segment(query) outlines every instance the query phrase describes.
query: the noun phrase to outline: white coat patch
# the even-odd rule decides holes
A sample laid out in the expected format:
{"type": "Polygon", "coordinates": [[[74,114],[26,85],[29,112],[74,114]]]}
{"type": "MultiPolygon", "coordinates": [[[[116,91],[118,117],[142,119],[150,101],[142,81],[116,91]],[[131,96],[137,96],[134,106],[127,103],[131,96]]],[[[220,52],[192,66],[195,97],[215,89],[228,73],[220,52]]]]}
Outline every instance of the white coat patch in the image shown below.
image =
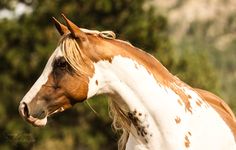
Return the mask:
{"type": "Polygon", "coordinates": [[[95,72],[89,83],[89,89],[87,97],[89,98],[97,94],[111,93],[119,95],[121,100],[115,103],[119,105],[126,104],[131,112],[137,111],[148,116],[147,123],[149,124],[148,133],[152,133],[152,137],[146,142],[137,133],[137,131],[134,126],[131,130],[130,138],[127,144],[130,149],[139,147],[141,149],[163,149],[167,150],[178,149],[190,149],[197,150],[201,149],[214,150],[231,150],[236,149],[234,138],[229,128],[220,116],[216,112],[215,110],[211,108],[201,107],[197,106],[195,101],[201,99],[201,98],[190,89],[181,89],[187,94],[191,95],[192,99],[190,99],[193,112],[188,114],[179,103],[180,96],[169,88],[162,85],[149,73],[145,67],[139,64],[132,59],[120,56],[114,56],[111,62],[102,60],[94,64],[95,68],[95,72]],[[178,117],[182,121],[180,123],[176,124],[175,118],[178,117]],[[222,141],[222,137],[224,137],[224,141],[222,141]],[[100,84],[96,84],[97,81],[100,84]]]}

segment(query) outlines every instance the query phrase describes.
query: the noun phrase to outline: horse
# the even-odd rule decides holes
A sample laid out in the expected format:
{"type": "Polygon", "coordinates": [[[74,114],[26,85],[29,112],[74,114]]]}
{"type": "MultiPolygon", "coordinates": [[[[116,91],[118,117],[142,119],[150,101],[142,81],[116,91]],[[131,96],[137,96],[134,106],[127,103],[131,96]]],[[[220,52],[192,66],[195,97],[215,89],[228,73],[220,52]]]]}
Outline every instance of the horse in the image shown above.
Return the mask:
{"type": "Polygon", "coordinates": [[[22,118],[34,126],[45,126],[47,122],[47,118],[53,114],[61,112],[72,107],[74,104],[82,102],[96,95],[104,94],[111,97],[110,108],[113,118],[113,124],[116,129],[122,129],[122,134],[118,143],[118,149],[123,150],[226,150],[236,150],[236,145],[235,141],[236,133],[236,120],[234,115],[230,108],[222,99],[210,92],[192,87],[173,75],[153,56],[134,46],[128,42],[116,39],[114,31],[103,31],[91,30],[79,27],[62,14],[65,21],[66,25],[53,18],[54,23],[61,37],[57,47],[50,57],[41,75],[21,101],[19,105],[19,112],[22,118]]]}

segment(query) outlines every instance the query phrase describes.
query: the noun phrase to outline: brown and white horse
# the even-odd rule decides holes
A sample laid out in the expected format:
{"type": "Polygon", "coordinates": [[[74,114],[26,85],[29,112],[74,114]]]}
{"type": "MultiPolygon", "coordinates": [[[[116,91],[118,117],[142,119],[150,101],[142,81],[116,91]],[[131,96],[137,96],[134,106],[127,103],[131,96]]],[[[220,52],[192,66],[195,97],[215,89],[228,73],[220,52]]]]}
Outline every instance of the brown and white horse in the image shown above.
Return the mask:
{"type": "Polygon", "coordinates": [[[54,113],[61,112],[71,107],[76,103],[81,102],[94,96],[100,94],[107,94],[112,98],[111,103],[111,109],[113,116],[115,128],[121,127],[124,132],[119,142],[119,149],[134,150],[182,150],[186,149],[197,150],[235,150],[236,124],[235,116],[227,105],[220,98],[209,92],[191,87],[172,75],[160,62],[150,55],[126,42],[115,39],[115,34],[109,31],[101,32],[79,28],[64,16],[67,26],[60,23],[54,18],[55,25],[62,37],[56,49],[51,56],[42,74],[22,100],[19,107],[20,115],[28,122],[36,126],[44,126],[47,122],[47,117],[54,113]]]}

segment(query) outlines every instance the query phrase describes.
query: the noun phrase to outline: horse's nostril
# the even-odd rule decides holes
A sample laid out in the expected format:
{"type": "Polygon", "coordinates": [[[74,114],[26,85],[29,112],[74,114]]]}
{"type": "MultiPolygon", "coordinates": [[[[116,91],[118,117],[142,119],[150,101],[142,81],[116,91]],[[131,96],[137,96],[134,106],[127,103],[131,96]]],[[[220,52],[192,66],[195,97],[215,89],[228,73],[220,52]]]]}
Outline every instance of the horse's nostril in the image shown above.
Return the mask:
{"type": "Polygon", "coordinates": [[[24,110],[23,110],[26,117],[29,117],[29,111],[28,107],[26,103],[24,103],[25,107],[24,105],[24,110]]]}

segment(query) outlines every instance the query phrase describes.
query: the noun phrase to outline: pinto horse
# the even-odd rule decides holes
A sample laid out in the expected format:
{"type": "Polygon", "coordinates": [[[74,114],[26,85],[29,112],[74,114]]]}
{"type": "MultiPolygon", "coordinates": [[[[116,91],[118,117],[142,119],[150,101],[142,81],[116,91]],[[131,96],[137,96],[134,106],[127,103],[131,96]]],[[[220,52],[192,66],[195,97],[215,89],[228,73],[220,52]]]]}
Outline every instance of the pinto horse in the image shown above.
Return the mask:
{"type": "Polygon", "coordinates": [[[47,117],[55,113],[61,112],[71,107],[78,102],[82,102],[96,95],[103,94],[109,95],[112,98],[110,106],[113,116],[113,123],[117,128],[121,128],[123,132],[118,144],[118,149],[135,150],[182,150],[186,149],[193,150],[231,150],[236,149],[235,139],[236,135],[236,121],[233,113],[226,103],[215,95],[207,91],[191,87],[173,75],[157,60],[152,56],[145,52],[124,41],[116,39],[114,33],[110,31],[102,31],[102,32],[80,28],[63,15],[67,25],[63,25],[54,18],[54,22],[57,29],[62,36],[56,49],[49,59],[44,70],[39,78],[25,96],[20,103],[19,108],[20,115],[28,122],[36,126],[45,126],[47,122],[47,117]]]}

